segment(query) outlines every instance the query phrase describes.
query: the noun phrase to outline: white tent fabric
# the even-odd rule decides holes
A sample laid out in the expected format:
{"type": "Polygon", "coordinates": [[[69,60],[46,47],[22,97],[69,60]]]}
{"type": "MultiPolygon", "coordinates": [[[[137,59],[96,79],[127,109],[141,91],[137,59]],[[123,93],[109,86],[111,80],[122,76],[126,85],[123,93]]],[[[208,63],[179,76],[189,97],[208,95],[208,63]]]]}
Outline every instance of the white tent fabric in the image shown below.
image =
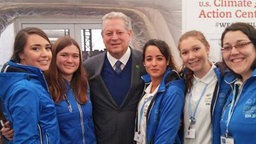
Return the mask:
{"type": "MultiPolygon", "coordinates": [[[[121,11],[123,12],[132,18],[133,22],[134,29],[136,34],[134,38],[135,47],[140,48],[148,39],[153,38],[158,38],[166,41],[170,46],[175,60],[177,61],[178,65],[181,65],[179,54],[176,46],[179,37],[181,33],[181,0],[161,0],[159,1],[153,0],[96,0],[39,0],[41,1],[34,0],[0,0],[0,34],[5,30],[7,26],[11,24],[15,18],[19,17],[30,16],[44,16],[73,17],[95,17],[100,18],[104,14],[111,11],[121,11]]],[[[1,45],[0,47],[0,51],[5,51],[1,45]]]]}

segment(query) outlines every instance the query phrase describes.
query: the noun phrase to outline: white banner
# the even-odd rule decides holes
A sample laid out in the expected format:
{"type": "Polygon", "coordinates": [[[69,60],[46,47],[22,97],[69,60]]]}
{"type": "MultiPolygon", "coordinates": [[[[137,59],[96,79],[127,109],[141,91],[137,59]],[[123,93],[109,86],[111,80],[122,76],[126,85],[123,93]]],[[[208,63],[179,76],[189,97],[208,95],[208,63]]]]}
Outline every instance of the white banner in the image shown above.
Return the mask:
{"type": "Polygon", "coordinates": [[[221,60],[220,49],[220,38],[223,31],[229,25],[234,22],[245,22],[250,24],[256,27],[256,0],[182,0],[182,33],[191,30],[198,30],[204,33],[206,37],[210,43],[211,47],[211,52],[210,57],[213,61],[217,61],[221,60]]]}

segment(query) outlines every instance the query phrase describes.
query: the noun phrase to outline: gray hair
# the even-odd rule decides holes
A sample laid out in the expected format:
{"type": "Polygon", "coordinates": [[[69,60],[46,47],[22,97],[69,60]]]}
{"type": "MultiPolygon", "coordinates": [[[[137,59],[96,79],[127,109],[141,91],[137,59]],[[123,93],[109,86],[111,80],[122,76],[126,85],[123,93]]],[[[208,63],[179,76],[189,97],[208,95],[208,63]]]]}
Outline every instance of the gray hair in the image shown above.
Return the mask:
{"type": "Polygon", "coordinates": [[[128,30],[132,30],[132,26],[130,17],[129,17],[123,13],[121,12],[112,12],[105,14],[102,18],[102,30],[104,30],[103,25],[104,27],[104,23],[106,20],[115,19],[120,19],[124,20],[126,29],[128,30]]]}

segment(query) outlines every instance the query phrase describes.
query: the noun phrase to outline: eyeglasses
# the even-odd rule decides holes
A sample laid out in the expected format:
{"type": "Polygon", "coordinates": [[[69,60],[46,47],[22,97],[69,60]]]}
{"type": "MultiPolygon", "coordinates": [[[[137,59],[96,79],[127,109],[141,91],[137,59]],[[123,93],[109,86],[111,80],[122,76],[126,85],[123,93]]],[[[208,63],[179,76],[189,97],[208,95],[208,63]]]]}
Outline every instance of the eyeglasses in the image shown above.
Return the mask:
{"type": "Polygon", "coordinates": [[[234,48],[233,47],[237,49],[237,50],[241,50],[242,49],[253,42],[250,41],[248,42],[241,42],[237,43],[234,45],[226,45],[221,48],[221,51],[224,52],[232,52],[230,51],[234,48]]]}

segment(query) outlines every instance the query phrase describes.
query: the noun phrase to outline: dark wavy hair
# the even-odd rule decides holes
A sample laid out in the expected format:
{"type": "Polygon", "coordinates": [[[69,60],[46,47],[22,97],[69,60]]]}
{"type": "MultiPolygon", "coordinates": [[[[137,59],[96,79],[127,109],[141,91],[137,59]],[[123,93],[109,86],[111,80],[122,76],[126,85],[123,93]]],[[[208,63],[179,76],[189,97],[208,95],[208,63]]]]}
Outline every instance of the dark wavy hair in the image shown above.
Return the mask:
{"type": "Polygon", "coordinates": [[[177,70],[177,69],[176,65],[173,59],[173,56],[171,55],[170,48],[166,42],[162,40],[158,39],[151,39],[147,41],[143,47],[143,59],[142,59],[144,63],[145,57],[145,52],[149,45],[150,46],[156,46],[160,51],[169,63],[168,67],[172,68],[173,70],[177,70]]]}
{"type": "MultiPolygon", "coordinates": [[[[226,34],[231,31],[240,31],[246,35],[250,40],[253,44],[255,49],[256,47],[256,29],[251,25],[247,23],[239,22],[237,22],[232,24],[224,30],[221,36],[221,47],[223,47],[223,40],[226,34]]],[[[223,62],[227,68],[231,69],[230,70],[231,71],[240,78],[241,78],[241,75],[235,73],[235,72],[226,65],[224,59],[223,62]]],[[[256,68],[256,59],[255,59],[251,66],[251,68],[252,70],[256,68]]]]}

